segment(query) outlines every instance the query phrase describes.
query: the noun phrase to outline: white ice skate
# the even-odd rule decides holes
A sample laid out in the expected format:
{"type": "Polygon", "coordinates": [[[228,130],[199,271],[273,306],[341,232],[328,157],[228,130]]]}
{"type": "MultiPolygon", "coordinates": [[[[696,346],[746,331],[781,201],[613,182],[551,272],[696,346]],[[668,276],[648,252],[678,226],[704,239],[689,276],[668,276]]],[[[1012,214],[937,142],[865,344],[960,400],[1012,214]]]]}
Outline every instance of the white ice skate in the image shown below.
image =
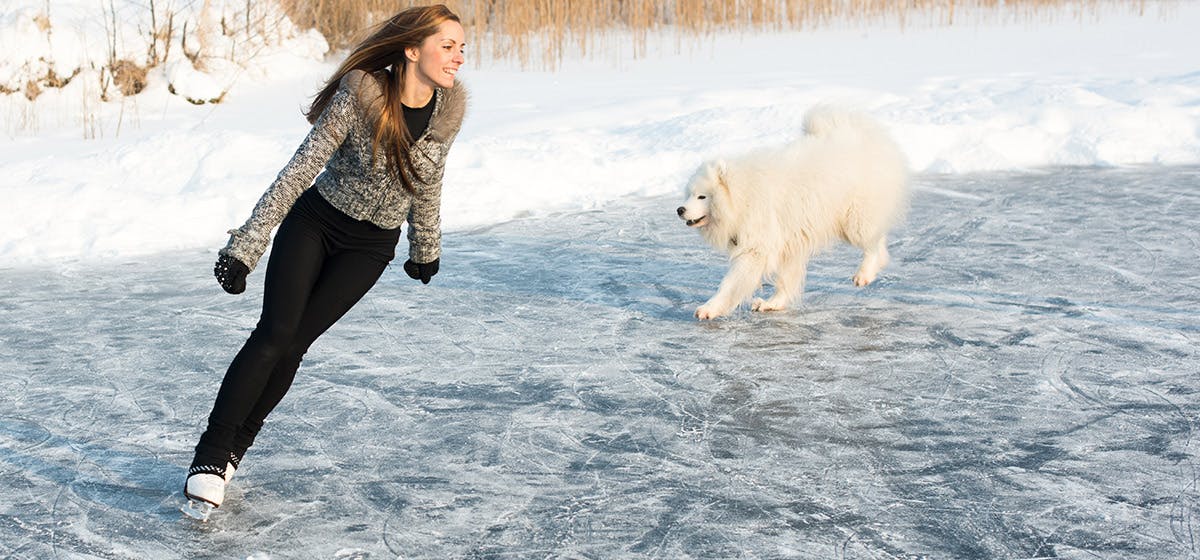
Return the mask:
{"type": "Polygon", "coordinates": [[[207,521],[213,510],[219,507],[223,500],[228,470],[223,477],[221,473],[212,472],[217,469],[201,467],[193,467],[190,471],[185,484],[184,493],[188,501],[180,508],[184,514],[201,521],[207,521]]]}

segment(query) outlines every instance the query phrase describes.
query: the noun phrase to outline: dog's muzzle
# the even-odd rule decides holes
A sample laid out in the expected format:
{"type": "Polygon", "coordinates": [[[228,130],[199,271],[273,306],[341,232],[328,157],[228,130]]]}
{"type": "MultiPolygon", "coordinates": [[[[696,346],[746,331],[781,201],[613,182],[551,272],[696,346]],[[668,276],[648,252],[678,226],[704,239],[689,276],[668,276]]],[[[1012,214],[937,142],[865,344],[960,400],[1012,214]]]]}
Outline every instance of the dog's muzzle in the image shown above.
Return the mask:
{"type": "Polygon", "coordinates": [[[699,218],[693,219],[689,219],[684,216],[686,212],[686,208],[682,206],[677,209],[677,213],[681,219],[685,219],[686,225],[690,227],[695,226],[706,220],[707,216],[703,216],[699,218]]]}

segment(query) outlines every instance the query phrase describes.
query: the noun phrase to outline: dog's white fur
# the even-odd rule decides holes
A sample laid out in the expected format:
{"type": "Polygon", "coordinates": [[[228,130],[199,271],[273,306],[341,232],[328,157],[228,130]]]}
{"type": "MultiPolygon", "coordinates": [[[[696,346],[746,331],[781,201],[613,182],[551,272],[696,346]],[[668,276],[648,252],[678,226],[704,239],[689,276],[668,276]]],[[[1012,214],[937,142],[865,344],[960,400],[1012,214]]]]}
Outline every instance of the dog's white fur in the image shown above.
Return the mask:
{"type": "Polygon", "coordinates": [[[733,159],[705,163],[690,180],[686,202],[676,212],[692,227],[697,227],[708,242],[729,254],[732,263],[716,294],[694,312],[697,318],[706,320],[725,315],[754,294],[765,278],[774,277],[775,292],[768,300],[754,299],[752,311],[784,310],[803,293],[808,258],[840,239],[863,250],[864,256],[852,283],[866,287],[889,262],[886,235],[902,217],[908,205],[908,167],[900,150],[883,128],[865,115],[822,105],[805,114],[803,137],[781,148],[763,150],[733,159]]]}

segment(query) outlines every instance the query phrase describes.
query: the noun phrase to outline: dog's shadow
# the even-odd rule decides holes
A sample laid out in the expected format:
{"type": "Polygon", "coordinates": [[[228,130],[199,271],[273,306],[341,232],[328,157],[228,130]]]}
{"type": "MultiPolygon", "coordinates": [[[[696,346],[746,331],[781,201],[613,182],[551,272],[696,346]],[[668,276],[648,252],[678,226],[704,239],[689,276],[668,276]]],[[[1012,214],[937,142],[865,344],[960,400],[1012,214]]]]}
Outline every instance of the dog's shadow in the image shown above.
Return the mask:
{"type": "MultiPolygon", "coordinates": [[[[665,214],[657,224],[647,211],[638,216],[597,211],[511,222],[445,236],[442,275],[434,280],[443,288],[477,297],[481,305],[502,307],[517,302],[574,307],[608,307],[668,320],[692,320],[695,307],[707,299],[724,274],[725,259],[665,214]],[[672,231],[674,225],[683,231],[672,231]]],[[[397,266],[389,273],[401,276],[396,281],[411,282],[397,266]]]]}

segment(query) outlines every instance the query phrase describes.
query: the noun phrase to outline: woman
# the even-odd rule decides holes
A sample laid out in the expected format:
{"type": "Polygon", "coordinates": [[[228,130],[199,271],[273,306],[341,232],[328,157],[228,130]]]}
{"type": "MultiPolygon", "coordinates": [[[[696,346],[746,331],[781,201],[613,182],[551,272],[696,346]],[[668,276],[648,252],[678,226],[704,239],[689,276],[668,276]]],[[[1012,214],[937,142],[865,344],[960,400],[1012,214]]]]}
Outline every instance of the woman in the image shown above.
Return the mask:
{"type": "Polygon", "coordinates": [[[266,249],[272,228],[279,225],[265,273],[262,318],[228,368],[185,482],[186,513],[203,518],[223,501],[224,489],[269,414],[290,387],[305,350],[372,287],[393,257],[403,221],[408,221],[409,258],[403,267],[408,275],[427,284],[438,271],[440,255],[440,191],[446,155],[461,126],[468,94],[455,76],[463,61],[464,33],[458,17],[443,5],[404,10],[382,24],[347,57],[316,97],[306,115],[314,127],[255,207],[246,224],[230,232],[231,238],[220,254],[213,272],[223,289],[234,294],[244,291],[246,277],[266,249]]]}

